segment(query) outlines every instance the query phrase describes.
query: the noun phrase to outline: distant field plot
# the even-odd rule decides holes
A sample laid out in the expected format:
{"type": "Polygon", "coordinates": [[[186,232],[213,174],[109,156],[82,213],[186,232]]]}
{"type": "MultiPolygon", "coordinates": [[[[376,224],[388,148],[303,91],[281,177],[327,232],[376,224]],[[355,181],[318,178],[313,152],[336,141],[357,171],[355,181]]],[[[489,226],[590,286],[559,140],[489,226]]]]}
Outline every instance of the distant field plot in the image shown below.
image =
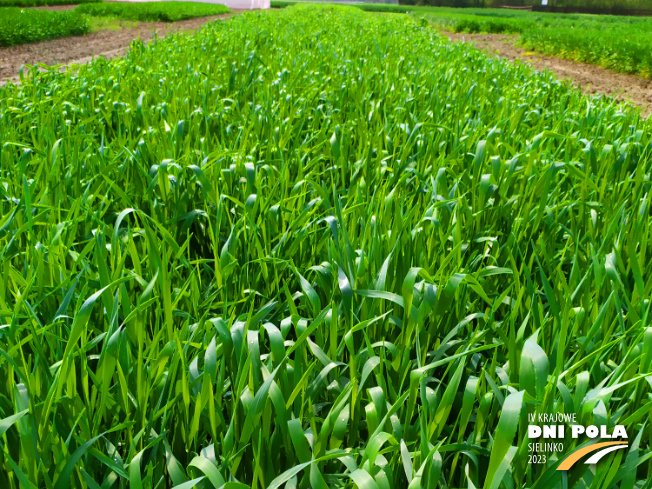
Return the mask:
{"type": "Polygon", "coordinates": [[[169,2],[128,3],[108,2],[79,5],[75,10],[81,13],[98,17],[114,17],[119,19],[146,22],[172,22],[197,17],[201,17],[228,13],[229,9],[223,5],[206,3],[169,1],[169,2]]]}
{"type": "MultiPolygon", "coordinates": [[[[296,6],[279,11],[249,12],[207,25],[193,35],[172,35],[153,43],[134,42],[126,57],[92,62],[67,73],[29,71],[17,86],[0,87],[0,342],[0,485],[6,489],[127,487],[300,489],[487,488],[641,488],[649,478],[652,341],[650,325],[652,121],[643,121],[636,109],[604,97],[589,98],[546,73],[484,55],[466,44],[447,42],[429,26],[408,16],[372,14],[348,7],[296,6]],[[556,470],[562,454],[535,465],[528,462],[527,416],[575,412],[583,424],[627,427],[629,447],[592,466],[580,463],[567,473],[556,470]]],[[[569,452],[587,440],[564,440],[569,452]]]]}
{"type": "Polygon", "coordinates": [[[101,2],[103,0],[0,0],[0,7],[9,7],[13,6],[18,7],[49,6],[60,5],[67,5],[85,3],[97,2],[101,2]]]}
{"type": "Polygon", "coordinates": [[[87,19],[82,15],[74,10],[64,11],[48,11],[7,7],[0,7],[0,46],[12,46],[27,43],[70,36],[82,35],[88,32],[90,28],[87,19]]]}
{"type": "Polygon", "coordinates": [[[416,16],[425,18],[438,28],[454,32],[519,34],[521,46],[545,54],[595,64],[617,71],[652,78],[652,18],[596,15],[540,13],[505,9],[456,9],[448,8],[375,5],[358,5],[364,10],[371,11],[408,12],[416,16]]]}
{"type": "Polygon", "coordinates": [[[230,12],[227,7],[217,4],[172,1],[171,2],[133,3],[87,3],[70,10],[46,10],[11,7],[0,7],[0,46],[11,46],[86,34],[101,29],[119,29],[125,26],[120,21],[147,22],[172,22],[194,18],[224,14],[230,12]]]}
{"type": "MultiPolygon", "coordinates": [[[[620,11],[627,10],[650,10],[652,7],[649,0],[549,0],[547,3],[549,7],[573,9],[582,8],[595,10],[599,13],[605,13],[614,10],[620,11]]],[[[506,6],[525,7],[542,7],[542,0],[402,0],[406,4],[417,4],[425,6],[449,7],[460,8],[486,8],[506,6]]]]}
{"type": "Polygon", "coordinates": [[[554,27],[524,30],[521,34],[521,46],[543,53],[595,64],[617,71],[652,78],[652,19],[642,19],[638,21],[621,21],[616,18],[612,23],[592,22],[561,23],[554,27]]]}
{"type": "MultiPolygon", "coordinates": [[[[457,8],[399,5],[367,4],[356,4],[357,8],[371,12],[408,13],[428,20],[437,28],[457,33],[520,34],[520,43],[523,47],[545,54],[594,64],[624,73],[640,75],[648,78],[652,77],[652,18],[577,14],[555,14],[503,9],[480,8],[457,8]]],[[[272,7],[281,8],[289,6],[292,2],[272,2],[272,7]]]]}

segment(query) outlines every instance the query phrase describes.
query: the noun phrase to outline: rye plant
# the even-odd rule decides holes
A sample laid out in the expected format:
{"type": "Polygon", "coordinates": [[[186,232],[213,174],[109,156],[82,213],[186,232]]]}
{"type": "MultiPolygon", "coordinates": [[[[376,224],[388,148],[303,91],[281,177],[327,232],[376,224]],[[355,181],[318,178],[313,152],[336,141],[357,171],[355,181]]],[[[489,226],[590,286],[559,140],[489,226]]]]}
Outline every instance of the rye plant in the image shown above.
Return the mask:
{"type": "MultiPolygon", "coordinates": [[[[652,168],[651,126],[633,108],[602,97],[588,98],[550,75],[486,56],[466,45],[450,43],[406,16],[373,15],[352,8],[295,7],[273,12],[251,12],[208,25],[194,35],[174,35],[147,46],[135,41],[125,58],[98,60],[65,73],[25,70],[20,86],[0,87],[0,488],[359,488],[640,487],[650,476],[652,330],[650,326],[650,172],[652,168]],[[556,471],[561,454],[540,465],[528,464],[527,414],[574,413],[582,424],[626,425],[630,445],[593,467],[579,464],[568,473],[556,471]]],[[[568,451],[585,441],[567,439],[568,451]]]]}
{"type": "MultiPolygon", "coordinates": [[[[84,16],[75,11],[48,11],[32,9],[23,9],[11,7],[4,7],[0,5],[0,48],[71,36],[80,36],[89,32],[90,28],[88,21],[84,16]]],[[[3,57],[12,55],[3,53],[3,57]]]]}
{"type": "Polygon", "coordinates": [[[155,2],[138,3],[112,2],[86,3],[75,8],[77,12],[96,17],[111,17],[119,19],[146,22],[173,22],[193,18],[224,14],[229,12],[228,8],[220,4],[178,1],[160,1],[155,2]]]}

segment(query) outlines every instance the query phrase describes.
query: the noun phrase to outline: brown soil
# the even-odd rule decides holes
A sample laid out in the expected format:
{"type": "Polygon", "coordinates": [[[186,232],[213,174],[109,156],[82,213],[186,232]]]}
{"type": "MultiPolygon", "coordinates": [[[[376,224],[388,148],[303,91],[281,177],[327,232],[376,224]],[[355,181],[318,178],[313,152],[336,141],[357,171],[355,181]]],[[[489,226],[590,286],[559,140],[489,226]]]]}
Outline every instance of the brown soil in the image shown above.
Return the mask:
{"type": "Polygon", "coordinates": [[[74,8],[78,6],[79,5],[70,4],[68,5],[61,5],[45,6],[29,7],[31,8],[41,10],[69,10],[74,8]]]}
{"type": "Polygon", "coordinates": [[[161,37],[171,33],[196,30],[211,21],[218,19],[225,19],[243,11],[231,8],[231,13],[221,15],[191,19],[172,23],[139,23],[136,27],[119,30],[105,30],[78,37],[71,37],[11,47],[0,48],[0,84],[4,81],[17,81],[19,68],[24,64],[34,65],[38,63],[49,65],[80,64],[87,63],[95,57],[102,56],[106,58],[113,58],[123,55],[131,42],[135,39],[147,41],[153,38],[155,34],[161,37]]]}
{"type": "Polygon", "coordinates": [[[628,75],[619,73],[593,65],[542,55],[537,53],[533,54],[515,45],[517,36],[500,34],[472,34],[462,33],[458,34],[440,31],[444,35],[455,41],[474,43],[475,47],[484,51],[491,55],[495,55],[512,60],[519,59],[529,64],[538,70],[548,69],[561,79],[567,79],[587,93],[613,96],[620,100],[628,101],[643,108],[642,112],[644,116],[649,116],[652,111],[652,80],[632,75],[628,75]]]}

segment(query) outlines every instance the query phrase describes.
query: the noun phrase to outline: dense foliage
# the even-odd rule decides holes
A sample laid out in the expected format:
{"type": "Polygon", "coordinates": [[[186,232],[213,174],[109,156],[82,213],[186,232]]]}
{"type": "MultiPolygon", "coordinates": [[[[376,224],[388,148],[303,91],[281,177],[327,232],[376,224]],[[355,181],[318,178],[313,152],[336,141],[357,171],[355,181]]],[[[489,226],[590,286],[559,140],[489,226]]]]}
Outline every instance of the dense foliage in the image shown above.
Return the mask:
{"type": "Polygon", "coordinates": [[[69,36],[82,35],[89,31],[88,21],[76,11],[64,11],[26,10],[10,7],[0,7],[0,46],[10,46],[69,36]]]}
{"type": "Polygon", "coordinates": [[[357,5],[365,11],[407,13],[426,19],[438,28],[452,32],[520,34],[520,44],[524,47],[544,54],[591,63],[620,72],[652,77],[652,18],[646,17],[599,16],[594,15],[538,13],[503,9],[460,9],[368,4],[357,5]]]}
{"type": "MultiPolygon", "coordinates": [[[[541,6],[542,0],[399,0],[399,4],[444,7],[469,8],[477,7],[520,6],[541,6]]],[[[648,10],[652,9],[652,5],[650,0],[549,0],[548,5],[552,7],[583,8],[608,10],[613,9],[648,10]]]]}
{"type": "Polygon", "coordinates": [[[627,17],[568,14],[549,14],[487,10],[464,14],[445,12],[426,13],[424,16],[440,27],[457,32],[519,33],[522,46],[542,53],[595,64],[618,71],[648,77],[652,77],[652,19],[644,17],[627,17]]]}
{"type": "Polygon", "coordinates": [[[521,44],[525,47],[543,53],[595,64],[620,72],[640,75],[648,78],[652,78],[652,19],[646,19],[639,22],[619,22],[607,23],[585,22],[573,22],[563,23],[552,28],[524,30],[521,34],[521,44]]]}
{"type": "MultiPolygon", "coordinates": [[[[648,9],[652,8],[652,3],[648,0],[549,0],[548,5],[556,7],[574,7],[597,8],[604,8],[609,9],[613,8],[632,9],[648,9]]],[[[495,4],[508,5],[541,5],[541,0],[509,0],[505,3],[500,3],[500,0],[495,0],[495,4]]]]}
{"type": "Polygon", "coordinates": [[[11,7],[0,7],[0,46],[10,46],[58,38],[88,34],[95,23],[93,17],[100,18],[107,17],[126,20],[146,22],[170,22],[193,18],[229,13],[229,8],[219,4],[213,4],[169,1],[171,2],[139,3],[87,3],[72,10],[56,10],[22,9],[11,7]]]}
{"type": "Polygon", "coordinates": [[[113,17],[121,19],[145,22],[172,22],[192,18],[223,14],[229,12],[228,8],[223,5],[217,4],[185,2],[169,1],[165,2],[129,3],[108,2],[104,3],[84,4],[75,9],[80,12],[88,15],[100,17],[113,17]]]}
{"type": "Polygon", "coordinates": [[[13,6],[18,7],[49,6],[58,5],[71,5],[75,4],[95,2],[100,2],[104,0],[0,0],[0,7],[9,7],[13,6]]]}
{"type": "MultiPolygon", "coordinates": [[[[409,17],[369,14],[350,8],[293,7],[281,11],[247,13],[208,25],[193,36],[174,35],[148,45],[134,43],[126,58],[95,61],[70,74],[29,72],[19,86],[0,87],[0,271],[0,488],[124,487],[235,488],[565,487],[633,489],[649,478],[652,336],[649,326],[652,133],[635,110],[603,97],[588,99],[568,85],[521,65],[488,58],[465,44],[451,44],[409,17]],[[568,474],[556,471],[556,457],[539,466],[528,464],[526,414],[576,412],[579,422],[627,426],[630,445],[593,468],[580,463],[568,474]]],[[[567,440],[569,450],[584,440],[567,440]]]]}

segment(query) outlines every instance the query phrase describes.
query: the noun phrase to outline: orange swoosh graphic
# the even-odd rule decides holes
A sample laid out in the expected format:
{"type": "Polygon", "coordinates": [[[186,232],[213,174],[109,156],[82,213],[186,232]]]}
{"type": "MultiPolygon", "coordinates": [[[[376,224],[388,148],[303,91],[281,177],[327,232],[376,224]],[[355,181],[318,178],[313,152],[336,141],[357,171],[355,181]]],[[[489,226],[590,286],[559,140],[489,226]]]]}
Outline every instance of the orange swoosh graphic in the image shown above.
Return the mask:
{"type": "Polygon", "coordinates": [[[593,444],[578,450],[574,452],[565,459],[559,466],[556,470],[567,470],[571,468],[578,460],[587,454],[605,447],[610,446],[627,444],[622,441],[617,441],[615,442],[605,442],[593,444]]]}

